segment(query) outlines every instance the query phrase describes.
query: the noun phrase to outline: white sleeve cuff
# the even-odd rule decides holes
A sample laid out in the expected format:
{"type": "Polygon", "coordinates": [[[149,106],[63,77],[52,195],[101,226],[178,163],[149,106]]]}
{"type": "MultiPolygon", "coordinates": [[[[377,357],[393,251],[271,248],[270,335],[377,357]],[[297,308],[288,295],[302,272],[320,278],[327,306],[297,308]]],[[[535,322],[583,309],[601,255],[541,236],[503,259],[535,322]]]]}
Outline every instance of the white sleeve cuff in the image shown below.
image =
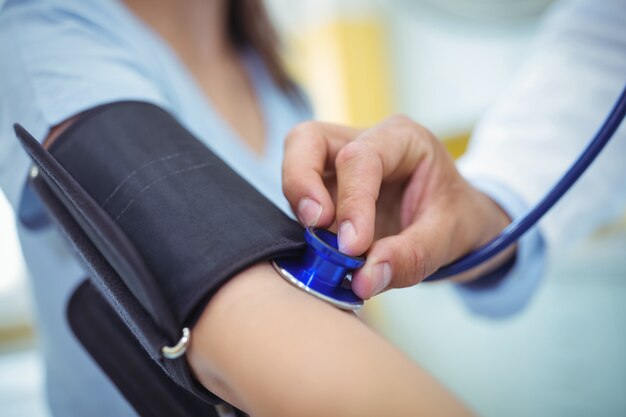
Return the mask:
{"type": "MultiPolygon", "coordinates": [[[[503,318],[514,314],[522,310],[529,302],[538,287],[545,268],[545,244],[539,228],[535,226],[526,233],[517,243],[517,250],[515,263],[506,276],[494,285],[484,288],[476,288],[459,284],[453,286],[468,309],[476,314],[492,318],[503,318]]],[[[473,186],[489,196],[512,218],[516,218],[525,213],[527,209],[527,205],[520,197],[503,185],[491,180],[470,180],[473,186]]]]}

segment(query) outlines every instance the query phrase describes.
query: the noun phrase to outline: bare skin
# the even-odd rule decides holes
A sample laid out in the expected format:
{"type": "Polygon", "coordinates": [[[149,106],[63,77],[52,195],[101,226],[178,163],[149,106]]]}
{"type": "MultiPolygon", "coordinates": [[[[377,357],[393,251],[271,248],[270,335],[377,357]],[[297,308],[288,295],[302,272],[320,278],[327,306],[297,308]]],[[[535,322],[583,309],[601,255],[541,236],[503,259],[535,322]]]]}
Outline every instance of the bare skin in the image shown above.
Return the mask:
{"type": "MultiPolygon", "coordinates": [[[[466,408],[433,378],[361,322],[355,315],[344,312],[306,294],[283,281],[268,264],[263,263],[240,273],[221,288],[205,308],[193,328],[187,359],[196,377],[205,387],[253,416],[358,416],[403,415],[456,416],[470,415],[466,408]]],[[[264,144],[263,129],[258,104],[239,61],[225,42],[223,19],[224,1],[189,0],[184,2],[163,0],[155,1],[128,0],[127,5],[167,41],[197,80],[203,91],[214,106],[254,151],[261,152],[264,144]]],[[[45,143],[47,147],[70,125],[79,119],[78,115],[52,128],[45,143]]]]}
{"type": "Polygon", "coordinates": [[[436,381],[403,354],[362,323],[354,314],[343,312],[299,290],[277,277],[270,265],[264,264],[249,269],[226,284],[208,305],[194,329],[188,360],[202,383],[233,403],[256,416],[448,416],[471,415],[463,405],[436,381]]]}
{"type": "MultiPolygon", "coordinates": [[[[306,122],[293,129],[286,141],[283,168],[283,191],[303,225],[338,228],[340,250],[357,256],[367,251],[367,262],[353,277],[352,290],[362,298],[367,299],[387,289],[413,286],[438,269],[484,244],[497,235],[511,220],[495,202],[471,186],[457,171],[452,159],[440,142],[425,128],[403,116],[395,116],[370,129],[359,130],[318,122],[306,122]]],[[[454,278],[458,281],[472,280],[511,257],[516,248],[512,247],[490,261],[454,278]]]]}

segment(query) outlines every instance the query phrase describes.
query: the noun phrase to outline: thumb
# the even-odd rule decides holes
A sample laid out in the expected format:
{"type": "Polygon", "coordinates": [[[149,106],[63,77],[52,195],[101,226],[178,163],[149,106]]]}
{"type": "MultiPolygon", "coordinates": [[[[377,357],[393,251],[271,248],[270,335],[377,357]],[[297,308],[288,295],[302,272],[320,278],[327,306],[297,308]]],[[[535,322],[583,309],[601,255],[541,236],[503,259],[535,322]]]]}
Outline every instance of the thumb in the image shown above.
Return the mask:
{"type": "Polygon", "coordinates": [[[415,285],[434,272],[441,264],[442,255],[436,253],[447,246],[442,240],[442,230],[434,226],[415,223],[400,234],[380,239],[373,244],[367,256],[366,264],[360,269],[354,273],[352,280],[352,289],[354,293],[363,299],[368,299],[386,289],[407,287],[415,285]]]}

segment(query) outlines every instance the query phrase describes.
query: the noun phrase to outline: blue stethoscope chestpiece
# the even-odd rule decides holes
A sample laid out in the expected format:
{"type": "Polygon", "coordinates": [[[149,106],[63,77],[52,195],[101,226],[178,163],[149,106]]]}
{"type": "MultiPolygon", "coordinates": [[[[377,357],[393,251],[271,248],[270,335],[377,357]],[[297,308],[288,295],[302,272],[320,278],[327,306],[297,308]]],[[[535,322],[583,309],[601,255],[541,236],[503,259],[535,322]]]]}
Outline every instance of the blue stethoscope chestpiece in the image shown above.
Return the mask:
{"type": "Polygon", "coordinates": [[[305,238],[307,246],[303,256],[277,259],[272,261],[273,266],[282,277],[295,286],[344,310],[356,310],[363,306],[363,300],[353,293],[350,284],[352,271],[363,266],[365,262],[365,257],[354,257],[341,253],[338,249],[337,235],[327,230],[308,227],[305,233],[305,238]]]}

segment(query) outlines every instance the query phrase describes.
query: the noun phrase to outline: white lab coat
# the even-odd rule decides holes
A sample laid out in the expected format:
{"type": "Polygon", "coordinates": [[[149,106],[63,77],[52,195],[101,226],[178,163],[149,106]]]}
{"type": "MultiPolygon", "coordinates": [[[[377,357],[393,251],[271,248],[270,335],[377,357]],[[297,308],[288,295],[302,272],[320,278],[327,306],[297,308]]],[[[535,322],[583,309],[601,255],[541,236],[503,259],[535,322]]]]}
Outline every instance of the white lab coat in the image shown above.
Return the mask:
{"type": "MultiPolygon", "coordinates": [[[[521,70],[511,87],[477,125],[468,151],[458,164],[464,175],[496,200],[515,218],[538,201],[574,161],[603,122],[626,84],[626,0],[566,2],[560,3],[553,9],[536,41],[535,53],[521,70]]],[[[491,291],[472,292],[460,288],[465,302],[474,311],[492,316],[504,316],[520,310],[533,296],[545,271],[544,259],[553,259],[556,252],[561,252],[603,226],[616,222],[626,211],[626,123],[622,123],[614,137],[590,168],[564,197],[539,223],[539,229],[520,242],[516,267],[502,284],[491,291]]]]}
{"type": "MultiPolygon", "coordinates": [[[[461,299],[478,314],[470,315],[449,295],[449,288],[435,285],[385,293],[382,297],[383,310],[394,319],[388,321],[387,335],[463,399],[478,415],[515,417],[536,416],[625,416],[626,408],[626,233],[617,229],[607,238],[582,244],[583,238],[621,218],[626,209],[626,123],[624,123],[591,168],[540,223],[541,238],[521,241],[516,269],[496,289],[468,294],[461,299]],[[512,316],[511,304],[527,303],[522,313],[512,316]],[[554,264],[549,268],[537,267],[543,256],[554,264]],[[505,320],[485,320],[480,313],[501,318],[505,320]],[[575,251],[563,252],[578,241],[575,251]],[[520,287],[526,300],[519,301],[520,287]]],[[[590,0],[556,4],[536,41],[535,54],[520,71],[518,79],[477,125],[468,153],[459,164],[461,172],[515,215],[537,201],[574,160],[603,121],[626,83],[626,0],[590,0]]]]}

